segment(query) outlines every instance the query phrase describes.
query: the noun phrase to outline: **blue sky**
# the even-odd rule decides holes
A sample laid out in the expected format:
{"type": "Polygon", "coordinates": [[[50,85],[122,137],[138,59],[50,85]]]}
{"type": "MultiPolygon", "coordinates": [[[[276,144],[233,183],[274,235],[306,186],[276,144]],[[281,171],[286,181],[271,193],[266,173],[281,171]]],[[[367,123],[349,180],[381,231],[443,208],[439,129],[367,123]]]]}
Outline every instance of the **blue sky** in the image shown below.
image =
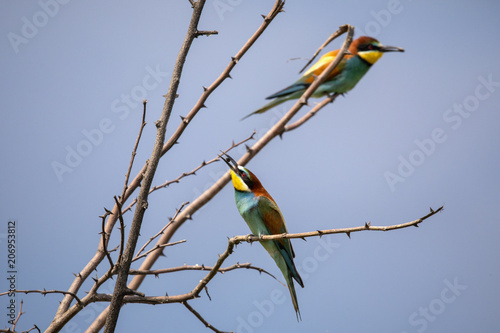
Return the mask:
{"type": "MultiPolygon", "coordinates": [[[[499,2],[487,1],[361,1],[337,2],[315,1],[288,1],[281,13],[207,102],[176,145],[160,163],[154,182],[155,186],[192,169],[256,130],[259,138],[292,103],[240,122],[240,118],[266,103],[264,98],[297,80],[299,69],[332,32],[346,22],[356,27],[356,37],[366,33],[385,44],[404,47],[407,52],[386,54],[347,96],[338,98],[302,127],[272,142],[248,164],[280,206],[290,232],[357,226],[369,221],[374,225],[397,224],[413,220],[444,204],[445,210],[416,228],[387,232],[369,232],[293,241],[297,263],[306,287],[297,291],[303,321],[297,324],[287,289],[268,276],[242,270],[217,276],[209,285],[211,302],[206,295],[189,303],[219,330],[242,332],[496,332],[499,325],[499,227],[500,97],[500,46],[497,42],[499,2]]],[[[7,290],[7,222],[17,221],[16,286],[20,289],[68,289],[74,276],[92,258],[98,245],[102,207],[112,208],[114,195],[121,194],[127,166],[140,123],[143,97],[148,99],[147,122],[136,159],[134,175],[150,155],[156,132],[154,124],[160,115],[176,56],[192,13],[188,1],[118,2],[43,0],[39,2],[4,2],[0,3],[1,107],[0,239],[2,276],[0,290],[7,290]],[[68,167],[62,175],[53,169],[59,163],[68,167]]],[[[259,25],[275,1],[207,1],[199,28],[220,31],[217,36],[197,38],[190,50],[167,133],[168,138],[202,93],[202,86],[210,85],[259,25]]],[[[229,185],[178,231],[172,240],[188,240],[167,250],[154,269],[190,264],[212,265],[226,246],[228,237],[250,232],[234,206],[233,190],[229,185]]],[[[191,201],[228,169],[220,161],[201,170],[197,175],[151,195],[138,246],[161,229],[183,201],[191,201]]],[[[209,332],[183,305],[169,304],[160,306],[128,305],[121,310],[117,332],[167,330],[209,332]]],[[[19,329],[46,328],[55,314],[61,295],[17,295],[17,301],[25,300],[19,329]]],[[[201,272],[184,272],[147,280],[140,289],[148,295],[178,294],[190,291],[203,276],[201,272]]],[[[282,277],[270,257],[259,244],[241,244],[226,263],[249,262],[282,277]]],[[[83,332],[104,307],[95,303],[76,316],[62,332],[83,332]]],[[[0,297],[2,328],[6,327],[9,297],[0,297]]],[[[104,261],[97,273],[102,275],[108,267],[104,261]]],[[[90,281],[79,290],[81,295],[91,287],[90,281]]],[[[236,160],[244,152],[238,149],[231,154],[236,160]]],[[[326,49],[340,47],[340,39],[326,49]]],[[[132,215],[128,213],[125,224],[130,225],[132,215]]]]}

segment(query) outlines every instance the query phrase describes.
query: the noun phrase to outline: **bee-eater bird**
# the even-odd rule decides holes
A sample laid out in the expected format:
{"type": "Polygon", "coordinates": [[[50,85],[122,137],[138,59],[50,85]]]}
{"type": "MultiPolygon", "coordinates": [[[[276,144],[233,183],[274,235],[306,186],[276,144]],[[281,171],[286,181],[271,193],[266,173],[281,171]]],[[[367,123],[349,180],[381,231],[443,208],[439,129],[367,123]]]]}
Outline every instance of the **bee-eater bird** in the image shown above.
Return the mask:
{"type": "MultiPolygon", "coordinates": [[[[255,175],[247,169],[238,165],[236,161],[226,154],[227,158],[220,156],[229,166],[233,185],[235,190],[235,201],[239,212],[248,225],[253,235],[259,236],[264,235],[270,235],[288,233],[283,216],[275,201],[269,194],[255,175]]],[[[294,285],[292,278],[296,280],[301,287],[305,286],[294,264],[293,259],[295,255],[289,238],[280,238],[280,239],[263,241],[260,242],[274,260],[281,271],[287,283],[291,296],[293,305],[296,312],[297,320],[301,318],[294,285]]]]}
{"type": "MultiPolygon", "coordinates": [[[[342,60],[328,76],[325,82],[319,86],[312,96],[316,98],[335,93],[343,94],[353,89],[370,68],[374,64],[380,59],[385,52],[404,52],[403,48],[382,45],[379,41],[371,37],[366,36],[362,36],[353,41],[349,48],[349,53],[344,56],[342,60]]],[[[266,98],[272,100],[264,106],[243,118],[244,119],[254,114],[263,113],[272,108],[286,101],[300,98],[317,76],[321,75],[322,73],[335,58],[340,50],[335,50],[325,54],[294,83],[287,87],[266,98]]]]}

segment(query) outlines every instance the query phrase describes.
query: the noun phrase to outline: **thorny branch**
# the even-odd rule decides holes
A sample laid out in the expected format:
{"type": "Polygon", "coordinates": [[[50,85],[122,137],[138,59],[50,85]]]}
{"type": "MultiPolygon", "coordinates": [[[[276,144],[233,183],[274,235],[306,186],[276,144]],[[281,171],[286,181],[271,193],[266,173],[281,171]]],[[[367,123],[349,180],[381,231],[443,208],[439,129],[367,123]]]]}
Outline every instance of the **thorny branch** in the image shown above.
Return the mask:
{"type": "MultiPolygon", "coordinates": [[[[0,296],[8,295],[11,292],[28,294],[31,293],[38,293],[43,295],[44,296],[47,294],[61,294],[66,295],[71,293],[67,291],[55,290],[47,290],[43,289],[45,290],[11,290],[6,292],[0,293],[0,296]]],[[[83,303],[77,295],[73,294],[71,295],[74,297],[78,304],[83,305],[83,303]]]]}
{"type": "Polygon", "coordinates": [[[416,227],[425,220],[436,214],[444,209],[444,205],[435,210],[430,207],[430,213],[418,219],[408,222],[396,225],[382,226],[372,226],[370,222],[366,222],[364,226],[336,229],[320,230],[308,232],[289,234],[268,235],[258,236],[250,235],[252,236],[237,236],[231,239],[233,241],[237,243],[242,242],[251,242],[284,238],[302,238],[318,236],[320,237],[324,235],[332,234],[345,233],[350,238],[350,233],[370,230],[371,231],[388,231],[405,228],[412,226],[416,227]]]}
{"type": "Polygon", "coordinates": [[[313,56],[304,66],[299,72],[299,74],[303,72],[314,60],[316,57],[323,49],[325,47],[331,42],[342,34],[348,31],[348,25],[345,25],[340,27],[337,31],[330,35],[327,39],[318,49],[314,54],[313,56]]]}
{"type": "MultiPolygon", "coordinates": [[[[205,289],[207,285],[216,275],[220,270],[222,265],[229,256],[233,253],[235,246],[243,242],[249,242],[278,239],[281,238],[296,238],[319,237],[330,234],[346,233],[350,238],[350,233],[365,231],[388,231],[412,227],[418,227],[419,224],[443,210],[443,206],[434,211],[431,207],[430,213],[422,217],[412,221],[400,224],[383,226],[372,226],[369,222],[361,226],[337,229],[320,230],[301,233],[288,234],[268,235],[259,236],[247,235],[236,236],[228,240],[228,244],[226,249],[219,257],[215,264],[209,272],[196,286],[191,292],[182,295],[166,296],[125,296],[124,303],[160,304],[173,303],[182,303],[192,299],[198,298],[200,293],[205,289]]],[[[96,294],[93,301],[102,302],[110,301],[111,295],[105,294],[96,294]]]]}
{"type": "Polygon", "coordinates": [[[123,205],[124,201],[125,194],[128,188],[128,182],[133,164],[136,154],[140,139],[141,139],[142,134],[143,130],[146,125],[147,124],[145,120],[146,118],[146,110],[147,100],[143,99],[143,109],[142,120],[139,132],[132,153],[131,158],[125,179],[125,182],[122,194],[119,198],[120,198],[120,204],[123,205]]]}
{"type": "MultiPolygon", "coordinates": [[[[213,267],[202,265],[186,265],[182,266],[153,270],[130,270],[129,275],[153,275],[157,276],[161,274],[169,273],[187,270],[212,271],[213,267]]],[[[262,268],[253,266],[249,263],[245,263],[241,264],[237,262],[236,264],[223,268],[219,268],[218,272],[223,274],[226,272],[231,271],[237,269],[246,269],[257,270],[260,274],[264,273],[281,283],[275,276],[262,268]]]]}
{"type": "Polygon", "coordinates": [[[146,256],[150,253],[157,250],[158,249],[162,249],[166,247],[172,246],[186,242],[186,240],[182,240],[174,242],[165,244],[157,244],[151,249],[144,253],[133,258],[132,261],[133,262],[141,258],[146,256]]]}
{"type": "Polygon", "coordinates": [[[220,333],[230,333],[228,332],[221,331],[217,329],[209,323],[193,308],[189,305],[187,301],[181,303],[192,313],[208,328],[215,332],[220,333]]]}
{"type": "Polygon", "coordinates": [[[109,262],[111,271],[114,267],[114,264],[109,252],[107,249],[107,245],[109,240],[110,234],[106,233],[105,228],[105,221],[107,217],[107,216],[111,214],[111,212],[105,208],[105,212],[106,213],[101,216],[98,217],[102,219],[102,221],[101,225],[102,229],[101,233],[102,237],[103,251],[105,254],[109,262]]]}
{"type": "Polygon", "coordinates": [[[138,257],[147,246],[155,239],[162,234],[163,234],[164,231],[169,225],[177,216],[182,210],[189,202],[185,202],[183,203],[182,203],[180,208],[176,209],[176,212],[173,218],[169,218],[169,223],[168,223],[155,235],[150,238],[141,248],[137,253],[135,258],[132,260],[134,261],[138,259],[138,257]]]}

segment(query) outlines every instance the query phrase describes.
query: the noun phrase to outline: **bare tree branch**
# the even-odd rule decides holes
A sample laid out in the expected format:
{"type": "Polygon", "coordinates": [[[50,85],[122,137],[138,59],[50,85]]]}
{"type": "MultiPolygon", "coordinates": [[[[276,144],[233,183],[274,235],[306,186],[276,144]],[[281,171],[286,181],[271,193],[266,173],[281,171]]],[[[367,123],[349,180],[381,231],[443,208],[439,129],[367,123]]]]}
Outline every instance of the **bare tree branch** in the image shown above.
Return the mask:
{"type": "Polygon", "coordinates": [[[182,203],[180,208],[176,209],[176,212],[173,218],[169,218],[169,223],[162,228],[162,230],[155,235],[150,238],[141,248],[137,253],[135,259],[134,257],[133,261],[137,260],[137,258],[148,245],[155,239],[162,234],[163,234],[164,231],[168,226],[177,216],[182,210],[189,202],[186,202],[182,203]]]}
{"type": "Polygon", "coordinates": [[[200,320],[205,326],[215,332],[220,333],[233,333],[231,332],[226,332],[218,330],[209,323],[193,308],[189,305],[187,301],[181,303],[200,320]]]}
{"type": "Polygon", "coordinates": [[[109,240],[110,234],[107,233],[105,229],[105,221],[107,217],[107,216],[111,214],[111,212],[105,208],[105,212],[102,216],[98,216],[102,219],[102,225],[101,223],[102,230],[100,234],[102,235],[102,239],[101,241],[103,245],[103,251],[108,259],[110,266],[110,270],[114,269],[114,264],[109,252],[107,249],[107,245],[109,240]]]}
{"type": "Polygon", "coordinates": [[[293,123],[286,125],[283,132],[286,132],[291,131],[299,127],[309,120],[311,118],[317,113],[325,106],[328,104],[333,102],[339,94],[336,93],[329,96],[319,103],[314,107],[307,113],[298,120],[293,123]]]}
{"type": "Polygon", "coordinates": [[[164,244],[156,244],[155,247],[154,247],[146,252],[132,259],[132,262],[137,260],[148,255],[150,253],[157,250],[158,249],[162,249],[166,247],[172,246],[186,242],[186,240],[180,240],[180,241],[164,244]]]}
{"type": "MultiPolygon", "coordinates": [[[[41,294],[45,296],[47,294],[61,294],[66,295],[71,293],[67,291],[55,290],[19,290],[15,289],[17,290],[11,290],[6,292],[0,293],[0,297],[8,294],[11,292],[18,293],[30,294],[28,293],[37,293],[41,294]]],[[[84,303],[77,297],[78,296],[74,294],[72,295],[77,302],[82,305],[84,303]]]]}
{"type": "Polygon", "coordinates": [[[120,197],[119,196],[121,205],[123,205],[124,201],[125,194],[128,188],[128,183],[131,171],[136,154],[140,139],[141,139],[142,134],[143,130],[146,125],[145,119],[146,117],[146,110],[147,100],[143,99],[143,109],[142,120],[139,132],[132,153],[131,158],[128,169],[126,174],[124,188],[121,196],[120,197]]]}
{"type": "Polygon", "coordinates": [[[345,233],[350,239],[350,234],[354,232],[367,231],[388,231],[405,228],[412,226],[416,227],[425,220],[436,214],[444,209],[443,205],[436,210],[431,209],[430,213],[418,219],[408,222],[396,225],[382,226],[372,226],[370,222],[366,223],[362,226],[346,228],[321,230],[300,233],[288,234],[267,235],[257,236],[252,235],[248,236],[234,236],[231,240],[237,243],[244,242],[251,242],[284,238],[304,238],[332,234],[345,233]]]}
{"type": "Polygon", "coordinates": [[[339,36],[344,33],[348,31],[348,26],[347,24],[342,26],[337,31],[330,35],[327,39],[318,49],[314,54],[313,56],[299,72],[299,74],[303,72],[314,60],[316,57],[322,50],[325,47],[331,42],[339,36]]]}
{"type": "MultiPolygon", "coordinates": [[[[135,270],[131,269],[129,272],[130,275],[153,275],[157,276],[163,274],[181,271],[190,270],[208,271],[213,270],[213,267],[202,265],[185,265],[181,266],[163,269],[151,270],[135,270]]],[[[277,281],[284,285],[275,276],[264,269],[259,267],[253,266],[249,263],[245,263],[241,264],[237,262],[236,264],[223,268],[219,268],[218,272],[223,274],[223,273],[237,269],[246,269],[255,270],[259,272],[260,274],[264,273],[268,275],[277,281]]]]}
{"type": "Polygon", "coordinates": [[[24,314],[24,312],[22,312],[23,300],[20,301],[20,306],[17,318],[15,320],[12,325],[12,331],[15,331],[15,328],[22,314],[24,314]]]}

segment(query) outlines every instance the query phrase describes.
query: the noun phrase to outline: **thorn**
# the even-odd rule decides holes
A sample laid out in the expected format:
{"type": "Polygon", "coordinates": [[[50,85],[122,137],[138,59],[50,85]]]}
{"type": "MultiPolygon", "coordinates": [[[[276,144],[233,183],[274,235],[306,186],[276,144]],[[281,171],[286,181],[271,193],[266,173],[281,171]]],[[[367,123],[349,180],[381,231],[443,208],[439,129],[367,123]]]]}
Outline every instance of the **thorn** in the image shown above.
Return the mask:
{"type": "Polygon", "coordinates": [[[175,144],[179,144],[179,141],[175,141],[174,144],[175,146],[175,144]]]}
{"type": "Polygon", "coordinates": [[[430,207],[430,211],[431,213],[435,213],[435,211],[431,208],[433,207],[430,207]]]}
{"type": "Polygon", "coordinates": [[[192,218],[191,214],[188,214],[186,217],[187,220],[192,220],[192,218]]]}
{"type": "Polygon", "coordinates": [[[262,14],[261,15],[264,20],[266,20],[266,16],[262,14]]]}
{"type": "Polygon", "coordinates": [[[199,108],[207,108],[205,104],[201,104],[203,105],[199,108]]]}
{"type": "Polygon", "coordinates": [[[229,74],[227,74],[227,78],[232,79],[231,75],[229,74]]]}
{"type": "Polygon", "coordinates": [[[320,238],[322,237],[323,233],[321,230],[317,230],[318,233],[320,238]]]}
{"type": "Polygon", "coordinates": [[[245,147],[247,151],[247,152],[252,153],[253,151],[251,147],[250,147],[246,144],[245,143],[245,147]]]}
{"type": "Polygon", "coordinates": [[[365,228],[369,229],[370,225],[371,227],[371,222],[367,222],[366,224],[365,222],[365,228]]]}
{"type": "Polygon", "coordinates": [[[233,63],[237,64],[238,63],[238,59],[234,57],[231,57],[231,59],[233,62],[233,63]]]}
{"type": "Polygon", "coordinates": [[[301,239],[307,242],[307,239],[305,237],[301,237],[301,239]]]}
{"type": "Polygon", "coordinates": [[[418,228],[419,227],[417,222],[416,224],[413,225],[418,228]]]}
{"type": "Polygon", "coordinates": [[[181,115],[180,116],[181,120],[184,121],[185,117],[181,115]]]}
{"type": "Polygon", "coordinates": [[[178,92],[177,94],[176,92],[175,98],[178,98],[179,96],[178,92]]]}
{"type": "Polygon", "coordinates": [[[205,92],[209,89],[207,87],[203,86],[203,89],[205,92]]]}
{"type": "Polygon", "coordinates": [[[349,238],[350,239],[351,239],[350,234],[350,232],[346,232],[346,234],[349,238]]]}

